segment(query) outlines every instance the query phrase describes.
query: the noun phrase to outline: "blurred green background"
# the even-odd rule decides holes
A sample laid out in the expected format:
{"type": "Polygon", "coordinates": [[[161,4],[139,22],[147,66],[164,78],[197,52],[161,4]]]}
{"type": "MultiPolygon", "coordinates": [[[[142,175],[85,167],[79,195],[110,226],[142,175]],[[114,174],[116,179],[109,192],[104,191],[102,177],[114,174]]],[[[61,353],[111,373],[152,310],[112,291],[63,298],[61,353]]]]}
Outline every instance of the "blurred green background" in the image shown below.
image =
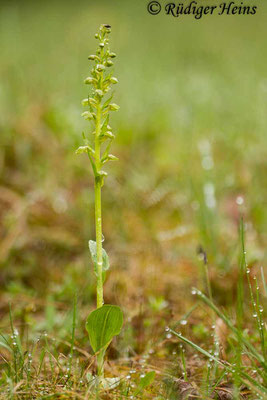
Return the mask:
{"type": "MultiPolygon", "coordinates": [[[[105,247],[110,255],[113,269],[106,284],[107,300],[127,304],[138,297],[162,294],[175,304],[177,300],[177,287],[182,286],[182,293],[188,293],[189,287],[199,279],[198,247],[202,246],[206,252],[215,277],[212,284],[221,288],[226,283],[222,277],[232,276],[227,286],[235,285],[235,273],[238,262],[238,223],[241,213],[245,217],[249,264],[256,267],[266,263],[266,236],[267,116],[266,109],[267,91],[266,4],[258,0],[258,13],[254,16],[204,17],[197,21],[191,16],[175,18],[161,14],[154,16],[147,14],[147,1],[41,1],[0,1],[0,109],[0,229],[1,297],[5,305],[10,298],[26,307],[32,298],[42,307],[48,295],[63,303],[72,301],[74,291],[78,289],[82,302],[94,304],[94,282],[87,245],[88,239],[94,237],[94,206],[92,174],[86,158],[75,154],[75,150],[82,142],[81,131],[89,132],[89,127],[80,116],[82,110],[81,99],[87,96],[88,88],[82,82],[91,69],[87,58],[96,48],[94,34],[102,22],[112,24],[111,48],[116,52],[115,75],[119,80],[114,99],[122,108],[112,118],[112,125],[117,135],[112,150],[121,160],[108,166],[109,175],[103,193],[105,247]]],[[[222,303],[228,300],[217,289],[216,295],[222,303]]]]}

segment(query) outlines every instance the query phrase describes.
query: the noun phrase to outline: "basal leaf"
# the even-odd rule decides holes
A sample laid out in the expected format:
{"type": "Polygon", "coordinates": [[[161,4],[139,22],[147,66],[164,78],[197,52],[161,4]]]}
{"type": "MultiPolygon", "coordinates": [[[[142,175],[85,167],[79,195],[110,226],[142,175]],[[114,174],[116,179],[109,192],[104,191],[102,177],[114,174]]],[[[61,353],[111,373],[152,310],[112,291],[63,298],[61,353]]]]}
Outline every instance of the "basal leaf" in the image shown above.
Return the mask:
{"type": "Polygon", "coordinates": [[[112,305],[103,305],[103,306],[91,312],[87,319],[86,326],[89,336],[90,343],[94,351],[97,352],[107,347],[113,337],[119,334],[121,330],[123,322],[123,314],[120,307],[112,305]]]}

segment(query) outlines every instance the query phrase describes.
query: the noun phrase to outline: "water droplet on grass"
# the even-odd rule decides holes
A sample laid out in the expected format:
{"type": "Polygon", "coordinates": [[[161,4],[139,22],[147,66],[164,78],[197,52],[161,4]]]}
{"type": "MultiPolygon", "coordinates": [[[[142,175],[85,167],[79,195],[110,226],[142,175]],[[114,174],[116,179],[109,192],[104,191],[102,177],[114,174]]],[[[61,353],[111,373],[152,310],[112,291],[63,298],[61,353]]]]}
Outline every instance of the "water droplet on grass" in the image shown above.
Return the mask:
{"type": "Polygon", "coordinates": [[[207,155],[208,156],[203,157],[201,164],[202,164],[203,169],[207,170],[211,170],[214,166],[214,164],[213,160],[211,156],[207,155]]]}
{"type": "Polygon", "coordinates": [[[242,205],[244,202],[244,198],[242,196],[238,196],[236,199],[236,203],[239,205],[242,205]]]}

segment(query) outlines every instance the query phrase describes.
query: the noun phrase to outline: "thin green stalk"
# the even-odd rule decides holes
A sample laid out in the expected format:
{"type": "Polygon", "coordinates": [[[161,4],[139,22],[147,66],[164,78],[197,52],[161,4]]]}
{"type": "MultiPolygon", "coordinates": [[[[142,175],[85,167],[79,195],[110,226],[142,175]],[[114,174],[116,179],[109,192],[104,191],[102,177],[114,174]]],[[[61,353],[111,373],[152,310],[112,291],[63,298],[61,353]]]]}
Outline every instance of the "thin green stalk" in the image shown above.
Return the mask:
{"type": "Polygon", "coordinates": [[[73,313],[72,324],[71,343],[70,353],[69,364],[69,374],[68,372],[69,377],[71,377],[72,369],[72,365],[74,349],[75,337],[76,324],[77,306],[77,293],[75,293],[73,305],[73,313]]]}
{"type": "MultiPolygon", "coordinates": [[[[102,217],[101,194],[101,179],[98,173],[101,168],[101,146],[100,142],[101,126],[101,105],[99,104],[97,108],[96,119],[95,144],[95,162],[97,174],[95,177],[95,221],[96,241],[97,263],[97,308],[101,308],[104,302],[103,291],[103,278],[102,271],[103,267],[102,244],[102,217]]],[[[100,351],[97,357],[97,362],[98,376],[103,378],[104,368],[104,351],[100,351]]],[[[102,81],[102,75],[100,79],[102,81]]]]}
{"type": "MultiPolygon", "coordinates": [[[[240,247],[239,274],[238,280],[237,291],[237,325],[238,331],[242,333],[244,320],[244,282],[245,270],[247,267],[245,245],[245,237],[244,222],[242,216],[241,218],[239,227],[240,247]]],[[[242,365],[242,344],[239,339],[236,345],[236,371],[240,372],[242,365]]],[[[236,389],[240,387],[239,373],[234,374],[235,379],[235,383],[236,389]]],[[[239,394],[236,395],[239,396],[239,394]]]]}
{"type": "Polygon", "coordinates": [[[207,367],[207,372],[205,384],[206,384],[205,387],[205,393],[208,397],[209,395],[210,390],[210,386],[211,380],[212,380],[210,376],[211,374],[211,364],[212,363],[208,362],[207,367]]]}
{"type": "Polygon", "coordinates": [[[238,289],[238,294],[237,292],[238,297],[237,312],[237,319],[238,329],[242,329],[244,310],[243,311],[244,301],[244,283],[245,269],[247,266],[246,259],[245,242],[245,238],[244,223],[243,218],[241,218],[239,230],[240,230],[240,244],[241,250],[239,268],[238,289]]]}
{"type": "Polygon", "coordinates": [[[196,292],[199,297],[219,316],[232,331],[236,336],[250,352],[253,357],[258,360],[258,362],[262,365],[265,370],[267,370],[267,366],[265,363],[264,359],[250,342],[242,335],[241,331],[236,328],[227,316],[220,311],[215,305],[213,302],[212,302],[202,293],[199,290],[195,289],[196,292]]]}
{"type": "Polygon", "coordinates": [[[20,339],[17,332],[14,327],[13,320],[12,312],[11,308],[11,304],[9,302],[9,312],[10,324],[12,335],[12,341],[13,357],[14,361],[15,381],[18,382],[20,378],[21,379],[22,379],[23,373],[23,369],[24,359],[21,344],[20,339]]]}
{"type": "MultiPolygon", "coordinates": [[[[94,269],[96,277],[96,297],[97,309],[90,314],[87,320],[87,326],[91,344],[97,358],[97,366],[99,383],[104,374],[104,358],[106,346],[96,350],[95,343],[90,335],[93,332],[94,337],[99,335],[101,341],[103,338],[103,329],[112,329],[108,326],[101,326],[104,324],[99,324],[99,319],[94,317],[96,311],[103,317],[104,313],[110,310],[103,306],[104,302],[103,288],[106,272],[109,268],[109,262],[107,254],[102,246],[102,221],[101,190],[107,173],[101,169],[107,161],[116,161],[117,157],[109,153],[110,147],[114,137],[112,130],[109,124],[109,113],[118,110],[119,106],[111,102],[113,94],[107,99],[105,99],[106,94],[111,90],[111,86],[119,81],[107,70],[114,65],[112,60],[116,57],[115,53],[110,51],[108,36],[111,30],[111,25],[105,24],[100,26],[99,32],[95,34],[95,38],[99,40],[99,44],[96,53],[88,57],[94,64],[91,72],[91,76],[87,77],[84,82],[92,87],[91,95],[82,100],[82,105],[89,109],[81,114],[84,118],[92,123],[93,129],[94,141],[83,133],[84,146],[80,146],[76,152],[78,154],[83,153],[87,154],[91,164],[94,176],[95,200],[95,229],[96,241],[89,241],[89,247],[94,265],[94,269]],[[100,147],[106,142],[104,150],[100,147]]],[[[117,327],[122,325],[123,318],[121,310],[114,306],[117,314],[117,327]]],[[[115,325],[114,330],[114,335],[118,334],[118,330],[115,325]]]]}
{"type": "Polygon", "coordinates": [[[267,296],[267,287],[265,279],[263,267],[261,267],[261,274],[262,280],[264,291],[265,296],[267,296]]]}
{"type": "Polygon", "coordinates": [[[262,351],[265,361],[267,361],[267,356],[266,352],[265,339],[264,328],[263,330],[264,322],[262,316],[263,310],[264,310],[262,306],[260,304],[260,296],[258,282],[256,277],[255,276],[256,290],[256,310],[258,329],[261,341],[261,345],[262,351]]]}
{"type": "MultiPolygon", "coordinates": [[[[201,256],[202,254],[204,270],[208,295],[209,298],[212,303],[213,301],[212,290],[209,275],[208,260],[206,252],[201,248],[199,249],[201,256]]],[[[212,372],[214,379],[216,379],[218,371],[218,365],[214,362],[214,367],[211,371],[211,365],[209,365],[207,373],[207,380],[206,378],[207,386],[207,390],[206,394],[208,395],[209,393],[209,389],[211,380],[210,376],[212,372]]],[[[214,351],[215,353],[219,352],[219,340],[217,336],[216,331],[214,331],[214,351]]],[[[213,325],[215,328],[216,324],[216,315],[214,312],[212,316],[213,325]]]]}
{"type": "Polygon", "coordinates": [[[97,356],[97,371],[98,375],[100,378],[104,376],[104,361],[105,349],[101,350],[100,350],[99,354],[97,356]]]}
{"type": "MultiPolygon", "coordinates": [[[[184,342],[191,346],[192,348],[201,353],[205,356],[210,360],[212,360],[222,367],[228,372],[229,372],[234,375],[235,373],[234,369],[229,365],[231,364],[227,364],[221,361],[217,358],[212,355],[202,348],[179,333],[175,332],[174,330],[170,329],[170,332],[175,336],[176,336],[184,342]]],[[[263,394],[267,394],[267,389],[249,375],[244,372],[245,371],[240,371],[242,381],[250,386],[258,388],[263,394]]]]}
{"type": "Polygon", "coordinates": [[[181,357],[183,369],[184,372],[183,373],[184,380],[186,381],[188,380],[186,368],[186,364],[184,352],[185,351],[184,348],[181,348],[181,357]]]}
{"type": "MultiPolygon", "coordinates": [[[[98,173],[95,177],[95,221],[96,239],[97,261],[97,308],[100,308],[103,304],[103,289],[102,268],[103,264],[102,249],[102,219],[101,196],[101,179],[98,173]]],[[[101,107],[102,106],[98,105],[96,117],[96,122],[95,145],[95,162],[97,174],[101,168],[100,140],[99,138],[101,133],[101,107]]]]}

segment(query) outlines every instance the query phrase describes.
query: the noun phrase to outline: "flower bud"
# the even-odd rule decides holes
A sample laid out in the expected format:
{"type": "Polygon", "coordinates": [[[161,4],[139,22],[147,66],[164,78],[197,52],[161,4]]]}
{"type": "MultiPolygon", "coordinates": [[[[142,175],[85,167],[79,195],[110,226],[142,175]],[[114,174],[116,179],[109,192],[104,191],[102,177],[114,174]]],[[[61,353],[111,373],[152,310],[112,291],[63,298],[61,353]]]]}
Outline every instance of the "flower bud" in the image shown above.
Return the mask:
{"type": "Polygon", "coordinates": [[[88,58],[90,60],[94,60],[98,58],[96,55],[89,55],[88,58]]]}
{"type": "Polygon", "coordinates": [[[103,48],[105,44],[102,42],[100,44],[99,42],[99,47],[103,48]]]}
{"type": "Polygon", "coordinates": [[[114,58],[116,57],[116,53],[112,52],[110,52],[109,55],[109,57],[114,58]]]}
{"type": "Polygon", "coordinates": [[[111,139],[114,139],[115,137],[111,131],[106,131],[104,136],[105,136],[111,139]]]}
{"type": "Polygon", "coordinates": [[[85,84],[93,84],[95,81],[95,79],[91,77],[87,77],[84,81],[85,84]]]}
{"type": "Polygon", "coordinates": [[[96,104],[96,100],[94,98],[90,97],[89,99],[89,103],[91,106],[95,106],[96,104]]]}
{"type": "Polygon", "coordinates": [[[99,97],[103,97],[104,95],[103,91],[99,89],[95,90],[95,92],[99,97]]]}
{"type": "Polygon", "coordinates": [[[107,24],[102,24],[100,27],[100,31],[110,33],[111,31],[111,25],[107,24]]]}
{"type": "Polygon", "coordinates": [[[88,151],[92,154],[93,154],[96,152],[88,145],[84,146],[80,146],[76,151],[76,155],[77,154],[87,153],[88,151]]]}
{"type": "Polygon", "coordinates": [[[109,105],[109,110],[112,111],[116,111],[120,109],[118,108],[120,108],[117,104],[113,103],[109,105]]]}
{"type": "Polygon", "coordinates": [[[118,161],[119,160],[118,157],[115,156],[111,154],[109,154],[107,158],[108,160],[113,161],[118,161]]]}
{"type": "Polygon", "coordinates": [[[97,64],[96,69],[98,69],[96,70],[100,72],[104,70],[105,70],[105,66],[102,64],[97,64]]]}
{"type": "Polygon", "coordinates": [[[106,63],[107,66],[109,67],[113,65],[113,62],[111,60],[107,60],[106,63]]]}
{"type": "Polygon", "coordinates": [[[110,81],[112,84],[117,84],[118,83],[118,79],[116,77],[112,77],[111,76],[110,81]]]}
{"type": "Polygon", "coordinates": [[[99,34],[97,32],[95,35],[96,40],[97,39],[99,38],[99,34]]]}
{"type": "Polygon", "coordinates": [[[88,111],[86,111],[82,113],[81,116],[85,118],[87,120],[92,120],[94,118],[92,113],[88,111]]]}
{"type": "Polygon", "coordinates": [[[106,172],[102,170],[101,169],[98,173],[99,176],[104,177],[108,175],[107,172],[106,172]]]}
{"type": "Polygon", "coordinates": [[[86,99],[83,99],[81,103],[82,103],[83,106],[88,106],[89,104],[88,98],[84,98],[86,99]]]}

